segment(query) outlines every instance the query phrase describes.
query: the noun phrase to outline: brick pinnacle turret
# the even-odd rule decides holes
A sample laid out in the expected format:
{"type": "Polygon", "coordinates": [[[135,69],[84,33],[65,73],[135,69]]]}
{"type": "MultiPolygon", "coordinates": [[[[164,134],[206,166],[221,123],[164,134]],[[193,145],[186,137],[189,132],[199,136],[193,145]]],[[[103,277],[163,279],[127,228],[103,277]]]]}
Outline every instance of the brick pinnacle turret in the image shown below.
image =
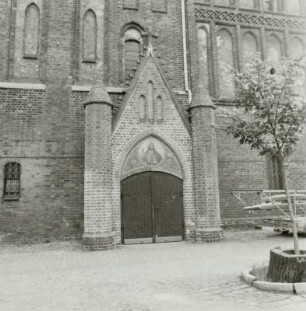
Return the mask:
{"type": "Polygon", "coordinates": [[[218,173],[217,152],[217,148],[215,126],[215,107],[203,82],[200,78],[200,82],[197,87],[190,108],[192,123],[193,155],[194,171],[194,185],[195,199],[196,219],[195,240],[199,242],[213,242],[222,239],[222,234],[220,217],[219,194],[218,173]]]}
{"type": "Polygon", "coordinates": [[[85,162],[84,185],[84,224],[83,245],[85,249],[96,250],[112,247],[114,243],[114,235],[112,231],[112,175],[111,171],[112,155],[112,103],[110,98],[105,89],[102,77],[98,77],[96,81],[84,102],[85,112],[85,162]]]}

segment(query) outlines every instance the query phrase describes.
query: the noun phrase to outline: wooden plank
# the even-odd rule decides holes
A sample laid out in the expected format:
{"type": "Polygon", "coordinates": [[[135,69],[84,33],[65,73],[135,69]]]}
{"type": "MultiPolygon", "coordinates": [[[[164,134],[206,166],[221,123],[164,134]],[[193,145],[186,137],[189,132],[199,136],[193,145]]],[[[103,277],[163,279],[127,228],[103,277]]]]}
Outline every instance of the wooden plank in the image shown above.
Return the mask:
{"type": "MultiPolygon", "coordinates": [[[[277,201],[287,201],[287,196],[285,195],[272,195],[274,196],[267,197],[263,197],[263,201],[270,201],[268,202],[277,201]]],[[[306,200],[306,195],[302,194],[294,194],[296,195],[291,195],[291,198],[297,200],[297,201],[302,200],[306,200]]]]}

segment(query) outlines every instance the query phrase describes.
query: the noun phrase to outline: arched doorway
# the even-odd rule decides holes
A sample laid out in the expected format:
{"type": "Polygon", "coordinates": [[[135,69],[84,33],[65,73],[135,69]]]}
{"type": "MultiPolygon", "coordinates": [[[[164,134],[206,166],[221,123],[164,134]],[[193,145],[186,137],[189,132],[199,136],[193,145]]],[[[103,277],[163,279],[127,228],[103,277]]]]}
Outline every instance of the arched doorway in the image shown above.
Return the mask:
{"type": "Polygon", "coordinates": [[[179,241],[183,240],[184,236],[183,197],[183,180],[171,174],[151,171],[137,174],[124,179],[121,183],[121,208],[122,230],[122,244],[148,243],[179,241]]]}

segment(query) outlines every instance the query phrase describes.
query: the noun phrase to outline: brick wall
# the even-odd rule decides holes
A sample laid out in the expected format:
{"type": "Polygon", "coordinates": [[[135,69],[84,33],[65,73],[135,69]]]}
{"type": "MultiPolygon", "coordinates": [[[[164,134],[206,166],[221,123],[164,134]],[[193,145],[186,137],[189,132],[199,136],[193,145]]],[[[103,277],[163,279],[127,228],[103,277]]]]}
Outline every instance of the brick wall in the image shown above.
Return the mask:
{"type": "MultiPolygon", "coordinates": [[[[223,223],[228,222],[230,218],[234,223],[239,222],[245,223],[245,218],[268,217],[272,215],[279,215],[279,213],[274,211],[262,212],[247,212],[242,209],[245,205],[234,196],[234,193],[240,192],[241,198],[247,205],[251,205],[260,203],[260,191],[269,189],[267,162],[266,157],[258,155],[258,151],[252,150],[247,145],[240,145],[238,141],[234,139],[221,130],[217,130],[218,156],[219,178],[221,216],[223,223]],[[241,221],[236,220],[241,218],[241,221]]],[[[306,184],[305,159],[306,154],[305,149],[305,134],[296,148],[290,159],[289,172],[289,189],[305,190],[306,184]]],[[[217,121],[218,127],[222,127],[229,121],[219,115],[217,109],[217,121]]],[[[218,108],[227,109],[231,109],[231,106],[218,106],[218,108]]]]}
{"type": "Polygon", "coordinates": [[[12,240],[49,240],[54,238],[77,237],[81,236],[83,225],[83,189],[84,169],[83,165],[84,149],[84,112],[82,102],[82,96],[77,92],[70,96],[70,90],[57,94],[61,99],[59,105],[63,105],[62,110],[56,104],[56,97],[51,103],[48,93],[52,90],[17,88],[0,88],[0,130],[1,134],[0,141],[0,215],[1,221],[0,232],[12,240]],[[20,200],[12,202],[3,200],[3,171],[4,165],[9,162],[17,162],[21,164],[21,193],[20,200]]]}
{"type": "MultiPolygon", "coordinates": [[[[122,79],[122,28],[129,23],[135,23],[143,28],[144,44],[148,39],[145,35],[148,26],[154,35],[152,40],[156,55],[171,89],[183,91],[184,86],[181,11],[180,0],[168,0],[167,12],[153,12],[150,0],[141,0],[137,10],[124,9],[123,0],[109,1],[91,0],[34,0],[0,0],[0,83],[11,81],[10,87],[0,86],[0,209],[1,223],[0,232],[11,233],[11,239],[34,238],[77,237],[82,233],[83,216],[84,142],[85,131],[83,102],[86,92],[71,91],[72,84],[91,84],[96,76],[98,66],[103,62],[107,86],[127,86],[122,79]],[[36,60],[23,58],[23,28],[25,7],[33,2],[39,6],[41,15],[39,56],[36,60]],[[82,23],[86,9],[92,9],[97,17],[97,57],[95,63],[84,63],[82,57],[82,23]],[[11,161],[18,161],[22,166],[20,202],[4,202],[2,198],[3,186],[3,165],[11,161]],[[30,82],[37,83],[33,86],[26,86],[30,82]],[[16,82],[23,83],[16,86],[16,82]]],[[[278,15],[271,17],[267,16],[270,26],[261,18],[265,15],[247,11],[248,17],[237,23],[239,10],[218,7],[215,11],[213,5],[199,5],[190,0],[187,4],[188,30],[187,34],[189,71],[193,91],[198,82],[198,61],[197,28],[209,25],[208,43],[211,48],[208,59],[211,66],[208,70],[210,93],[218,106],[219,86],[216,29],[230,27],[234,34],[235,67],[240,67],[243,61],[243,34],[251,30],[257,39],[259,51],[266,52],[266,35],[277,33],[283,38],[283,54],[289,56],[296,52],[291,47],[292,41],[299,39],[299,50],[305,42],[304,18],[278,15]]],[[[266,162],[254,152],[240,146],[222,132],[217,132],[221,213],[223,220],[254,215],[241,213],[241,206],[229,192],[233,190],[268,188],[266,162]]],[[[170,117],[173,113],[172,99],[167,94],[167,119],[164,125],[138,124],[137,120],[122,123],[121,132],[113,139],[114,155],[130,150],[131,146],[123,146],[129,138],[128,131],[133,132],[138,140],[150,135],[159,135],[172,147],[182,151],[178,159],[191,160],[191,142],[189,136],[182,129],[183,125],[179,119],[170,117]]],[[[290,168],[290,187],[305,189],[306,184],[305,167],[306,144],[304,139],[292,157],[294,162],[290,168]]],[[[185,165],[188,175],[185,190],[185,216],[187,227],[193,228],[194,210],[192,195],[192,177],[188,169],[190,163],[185,165]]],[[[121,190],[116,186],[113,194],[116,207],[113,212],[113,227],[118,233],[120,227],[119,203],[121,190]]],[[[125,93],[120,91],[111,95],[115,104],[121,104],[125,93]]],[[[177,97],[184,108],[189,107],[186,93],[180,92],[177,97]]],[[[113,176],[119,186],[117,170],[113,176]]],[[[220,105],[227,104],[230,100],[226,99],[220,105]]],[[[136,140],[131,140],[131,144],[136,144],[136,140]]],[[[254,202],[257,194],[252,194],[254,202]]],[[[157,87],[164,88],[161,82],[157,87]]],[[[139,83],[139,90],[144,86],[139,83]]],[[[131,105],[136,105],[132,98],[131,105]]]]}
{"type": "MultiPolygon", "coordinates": [[[[123,0],[108,1],[106,21],[106,40],[105,63],[105,69],[107,85],[125,85],[125,81],[122,79],[123,75],[122,69],[123,67],[122,62],[123,48],[122,35],[121,31],[124,26],[130,23],[135,23],[141,27],[145,32],[149,26],[151,32],[159,36],[151,40],[158,56],[167,80],[171,86],[176,89],[184,89],[183,62],[183,51],[180,1],[172,0],[167,0],[167,12],[157,12],[152,10],[151,0],[143,0],[139,2],[137,10],[123,9],[123,0]]],[[[144,45],[147,40],[144,36],[144,45]]]]}
{"type": "MultiPolygon", "coordinates": [[[[225,83],[220,84],[220,74],[222,74],[219,59],[223,54],[223,58],[232,58],[235,69],[242,69],[244,64],[248,61],[248,55],[260,51],[266,60],[268,56],[268,49],[266,41],[271,34],[280,38],[281,54],[288,57],[293,57],[294,53],[290,47],[297,40],[301,40],[297,45],[300,52],[303,40],[301,36],[305,36],[305,27],[303,28],[304,19],[291,19],[286,16],[278,15],[279,19],[269,20],[269,16],[261,14],[259,19],[252,10],[245,11],[234,8],[230,10],[225,7],[229,5],[224,1],[225,6],[215,8],[212,2],[203,1],[193,4],[189,1],[187,7],[189,29],[188,34],[190,50],[191,85],[193,92],[199,80],[199,73],[206,65],[199,64],[201,57],[198,52],[197,38],[198,30],[202,28],[206,30],[208,67],[205,72],[209,80],[209,91],[219,109],[231,109],[232,101],[226,95],[221,101],[219,97],[227,86],[225,83]],[[218,46],[218,31],[225,31],[232,36],[231,51],[219,51],[218,46]],[[245,14],[244,18],[237,22],[239,14],[245,14]],[[251,46],[249,37],[245,37],[246,33],[254,40],[251,46]],[[286,21],[286,25],[277,23],[282,20],[286,21]],[[270,21],[268,26],[263,17],[270,21]],[[293,39],[297,35],[300,39],[293,39]],[[195,22],[194,16],[198,17],[195,22]]],[[[224,222],[233,219],[272,215],[270,213],[252,214],[242,211],[243,204],[231,193],[240,190],[244,190],[242,197],[249,205],[260,202],[259,196],[255,190],[269,189],[266,158],[258,156],[257,151],[251,151],[247,146],[241,146],[234,140],[222,131],[218,131],[217,135],[221,216],[224,222]]],[[[304,189],[306,179],[305,168],[305,135],[291,159],[294,163],[290,165],[289,183],[291,188],[304,189]]],[[[222,126],[226,120],[217,116],[217,125],[222,126]]]]}
{"type": "Polygon", "coordinates": [[[9,40],[9,35],[8,37],[10,22],[10,2],[11,1],[8,0],[4,1],[0,1],[0,10],[1,14],[0,21],[0,80],[4,80],[7,76],[8,62],[9,40]]]}
{"type": "Polygon", "coordinates": [[[83,159],[71,158],[52,158],[8,157],[0,159],[0,166],[2,171],[5,164],[9,162],[17,162],[21,164],[21,189],[19,201],[4,201],[2,197],[3,189],[3,177],[1,171],[0,188],[1,193],[0,210],[0,235],[4,235],[4,240],[12,241],[16,240],[23,241],[49,241],[54,239],[73,238],[80,237],[83,230],[83,175],[84,177],[83,159]]]}

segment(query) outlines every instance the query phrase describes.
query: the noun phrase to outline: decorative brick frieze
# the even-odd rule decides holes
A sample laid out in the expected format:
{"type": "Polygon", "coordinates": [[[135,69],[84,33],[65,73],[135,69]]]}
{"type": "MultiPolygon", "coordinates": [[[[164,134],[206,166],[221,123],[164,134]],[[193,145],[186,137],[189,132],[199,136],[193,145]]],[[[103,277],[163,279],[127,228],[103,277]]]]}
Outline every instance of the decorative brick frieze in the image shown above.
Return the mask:
{"type": "Polygon", "coordinates": [[[195,16],[197,20],[204,20],[202,21],[212,20],[220,22],[230,22],[235,24],[239,23],[245,25],[256,25],[277,28],[288,28],[294,30],[301,30],[305,31],[306,23],[304,18],[275,17],[265,16],[261,14],[241,13],[234,12],[227,10],[212,10],[205,8],[201,6],[195,6],[195,16]]]}

